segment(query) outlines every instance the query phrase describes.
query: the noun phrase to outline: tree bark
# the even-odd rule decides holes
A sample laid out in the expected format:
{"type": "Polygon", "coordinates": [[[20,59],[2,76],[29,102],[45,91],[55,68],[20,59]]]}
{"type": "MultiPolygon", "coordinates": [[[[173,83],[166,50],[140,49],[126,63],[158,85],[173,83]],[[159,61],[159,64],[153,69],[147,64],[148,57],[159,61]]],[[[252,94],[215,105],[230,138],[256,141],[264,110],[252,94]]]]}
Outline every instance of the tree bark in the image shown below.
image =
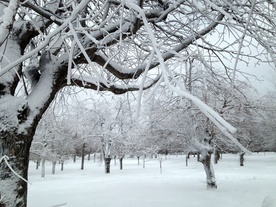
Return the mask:
{"type": "Polygon", "coordinates": [[[187,154],[186,159],[186,166],[188,166],[188,160],[189,158],[187,154]]]}
{"type": "Polygon", "coordinates": [[[143,157],[143,168],[145,168],[146,156],[145,154],[143,157]]]}
{"type": "Polygon", "coordinates": [[[207,152],[205,156],[201,160],[202,164],[203,162],[205,172],[206,174],[207,189],[215,189],[217,188],[215,176],[213,168],[211,161],[211,152],[207,152]]]}
{"type": "Polygon", "coordinates": [[[216,147],[214,150],[214,163],[217,164],[220,158],[220,152],[216,147]]]}
{"type": "Polygon", "coordinates": [[[200,153],[198,152],[196,153],[197,157],[197,161],[200,161],[200,153]]]}
{"type": "Polygon", "coordinates": [[[245,153],[243,152],[244,153],[240,153],[240,166],[244,166],[244,157],[245,153]]]}
{"type": "Polygon", "coordinates": [[[22,179],[28,180],[28,175],[29,151],[31,143],[32,138],[31,137],[15,134],[10,133],[10,134],[4,133],[6,134],[0,133],[0,158],[6,158],[1,160],[0,167],[0,207],[27,207],[27,190],[28,186],[26,181],[22,179]],[[11,170],[8,166],[9,165],[13,169],[11,170]],[[6,160],[9,164],[7,165],[6,160]]]}
{"type": "Polygon", "coordinates": [[[39,159],[40,160],[36,160],[36,169],[38,170],[40,163],[41,160],[39,159]]]}
{"type": "Polygon", "coordinates": [[[45,160],[46,159],[42,158],[42,162],[41,173],[41,177],[44,178],[45,176],[45,160]]]}
{"type": "Polygon", "coordinates": [[[207,189],[216,189],[217,187],[216,182],[215,175],[211,160],[212,150],[212,148],[208,146],[206,146],[200,143],[196,140],[194,138],[193,142],[193,146],[199,151],[201,156],[200,155],[199,161],[203,164],[206,175],[207,189]]]}
{"type": "Polygon", "coordinates": [[[105,173],[109,174],[110,172],[110,166],[111,158],[109,157],[104,159],[105,163],[105,173]]]}
{"type": "Polygon", "coordinates": [[[55,174],[56,162],[57,161],[53,161],[52,164],[52,174],[55,174]]]}
{"type": "Polygon", "coordinates": [[[82,153],[81,166],[81,170],[85,169],[84,168],[84,164],[85,152],[85,144],[83,144],[82,149],[82,153]]]}
{"type": "Polygon", "coordinates": [[[120,166],[120,170],[124,169],[123,168],[123,157],[121,157],[119,158],[120,166]]]}
{"type": "Polygon", "coordinates": [[[160,167],[160,172],[162,175],[162,161],[163,163],[162,159],[162,157],[159,161],[160,167]]]}
{"type": "Polygon", "coordinates": [[[64,161],[62,159],[61,164],[61,171],[63,171],[64,167],[64,161]]]}

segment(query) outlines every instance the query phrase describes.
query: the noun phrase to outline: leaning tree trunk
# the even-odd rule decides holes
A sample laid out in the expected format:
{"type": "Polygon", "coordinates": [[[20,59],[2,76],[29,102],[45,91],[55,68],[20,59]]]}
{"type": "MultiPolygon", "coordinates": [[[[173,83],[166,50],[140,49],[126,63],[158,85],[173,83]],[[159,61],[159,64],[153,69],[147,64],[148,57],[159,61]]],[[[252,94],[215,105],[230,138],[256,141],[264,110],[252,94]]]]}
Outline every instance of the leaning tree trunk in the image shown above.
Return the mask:
{"type": "Polygon", "coordinates": [[[217,188],[215,176],[211,160],[212,151],[208,150],[205,151],[205,152],[201,154],[203,156],[200,159],[200,160],[204,166],[204,168],[206,175],[207,189],[215,189],[217,188]]]}
{"type": "Polygon", "coordinates": [[[194,138],[193,142],[193,146],[199,151],[201,156],[200,155],[199,161],[203,164],[206,175],[207,189],[216,189],[217,187],[216,182],[215,175],[211,160],[212,151],[213,151],[211,147],[210,146],[206,146],[200,143],[196,140],[194,138]]]}
{"type": "Polygon", "coordinates": [[[27,136],[19,135],[12,133],[7,134],[7,131],[5,134],[1,133],[0,136],[0,158],[2,158],[0,165],[0,207],[27,207],[27,181],[26,183],[28,173],[29,153],[32,138],[27,136]]]}

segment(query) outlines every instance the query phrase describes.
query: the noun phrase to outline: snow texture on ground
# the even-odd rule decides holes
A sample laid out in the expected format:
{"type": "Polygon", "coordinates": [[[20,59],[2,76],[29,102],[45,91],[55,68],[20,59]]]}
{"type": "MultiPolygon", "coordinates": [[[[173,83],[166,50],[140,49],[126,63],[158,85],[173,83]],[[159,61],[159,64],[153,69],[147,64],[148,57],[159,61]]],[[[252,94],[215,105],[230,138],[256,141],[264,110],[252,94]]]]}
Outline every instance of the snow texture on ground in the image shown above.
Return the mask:
{"type": "Polygon", "coordinates": [[[28,207],[51,207],[55,206],[78,207],[156,207],[166,207],[170,206],[177,207],[203,207],[270,207],[275,206],[274,199],[276,196],[276,153],[260,153],[245,156],[245,167],[239,167],[239,155],[223,155],[218,164],[214,165],[217,181],[218,189],[214,190],[206,190],[205,175],[202,164],[196,161],[196,157],[191,157],[187,167],[185,163],[185,156],[179,156],[171,155],[165,160],[163,156],[162,169],[162,175],[160,172],[160,164],[159,159],[147,159],[144,169],[141,160],[139,166],[135,158],[131,159],[129,158],[124,160],[124,169],[119,171],[119,161],[115,167],[114,160],[111,166],[111,174],[104,174],[104,165],[96,161],[85,161],[85,170],[80,170],[80,159],[75,164],[71,161],[67,161],[64,167],[64,171],[60,171],[59,167],[57,164],[56,174],[51,176],[51,164],[48,163],[46,171],[46,178],[40,178],[40,170],[35,170],[35,162],[30,162],[29,177],[30,181],[28,199],[28,207]]]}

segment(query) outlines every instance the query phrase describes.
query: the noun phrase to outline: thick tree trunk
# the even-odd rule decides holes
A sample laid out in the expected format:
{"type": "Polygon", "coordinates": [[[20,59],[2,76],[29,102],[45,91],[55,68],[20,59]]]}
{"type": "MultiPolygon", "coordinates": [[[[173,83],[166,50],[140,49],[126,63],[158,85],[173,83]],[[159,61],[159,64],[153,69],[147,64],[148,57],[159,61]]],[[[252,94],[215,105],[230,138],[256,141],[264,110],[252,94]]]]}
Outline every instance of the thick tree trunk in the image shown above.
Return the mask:
{"type": "Polygon", "coordinates": [[[30,137],[26,136],[4,133],[6,134],[0,134],[0,159],[5,157],[0,164],[0,207],[27,207],[27,182],[22,179],[27,180],[28,176],[29,151],[32,139],[30,137]],[[8,167],[11,166],[12,170],[8,167]],[[7,165],[6,160],[8,163],[7,165]]]}
{"type": "Polygon", "coordinates": [[[200,143],[196,140],[194,138],[193,142],[193,146],[199,151],[201,156],[200,156],[198,160],[203,164],[206,175],[207,189],[216,189],[217,187],[216,182],[215,175],[211,160],[212,150],[212,148],[208,146],[206,146],[200,143]]]}
{"type": "Polygon", "coordinates": [[[57,161],[53,161],[52,164],[52,174],[55,174],[56,162],[57,161]]]}
{"type": "Polygon", "coordinates": [[[208,152],[207,153],[201,161],[203,163],[205,172],[206,174],[207,189],[215,189],[217,188],[215,176],[213,168],[211,161],[211,154],[212,153],[208,152]]]}
{"type": "Polygon", "coordinates": [[[110,173],[110,166],[111,158],[107,157],[109,158],[106,158],[104,159],[105,163],[105,173],[108,173],[106,174],[110,173]]]}
{"type": "Polygon", "coordinates": [[[45,176],[45,160],[46,159],[42,158],[42,162],[41,171],[41,177],[44,178],[45,176]]]}

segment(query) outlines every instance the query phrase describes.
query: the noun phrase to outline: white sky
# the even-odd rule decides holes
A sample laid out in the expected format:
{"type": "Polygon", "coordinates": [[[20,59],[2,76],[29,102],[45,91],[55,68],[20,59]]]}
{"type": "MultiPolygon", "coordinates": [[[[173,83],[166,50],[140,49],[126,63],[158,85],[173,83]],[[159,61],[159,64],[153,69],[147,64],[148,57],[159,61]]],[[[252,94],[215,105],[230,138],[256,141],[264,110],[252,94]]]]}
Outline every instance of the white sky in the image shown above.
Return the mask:
{"type": "Polygon", "coordinates": [[[249,77],[249,79],[253,86],[259,91],[260,95],[263,95],[270,91],[276,90],[276,69],[274,69],[270,66],[268,64],[262,63],[262,64],[255,67],[253,66],[249,66],[244,68],[244,71],[251,74],[255,76],[256,77],[249,77]]]}

